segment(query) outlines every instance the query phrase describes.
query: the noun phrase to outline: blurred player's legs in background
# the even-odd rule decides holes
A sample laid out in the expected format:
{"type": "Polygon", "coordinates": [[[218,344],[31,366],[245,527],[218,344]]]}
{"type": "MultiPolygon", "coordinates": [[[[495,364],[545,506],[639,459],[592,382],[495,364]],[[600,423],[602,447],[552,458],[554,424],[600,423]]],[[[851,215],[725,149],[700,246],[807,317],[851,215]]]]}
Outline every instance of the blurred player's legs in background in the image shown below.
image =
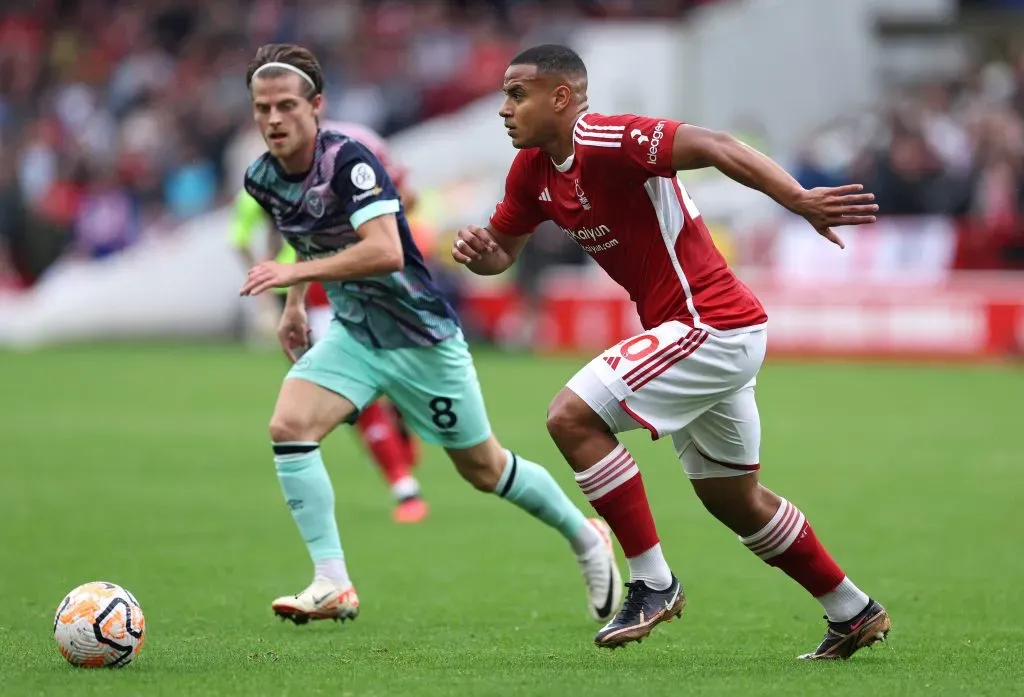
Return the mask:
{"type": "Polygon", "coordinates": [[[668,434],[700,500],[711,513],[739,536],[741,542],[761,559],[788,574],[823,605],[830,629],[820,646],[803,658],[842,658],[886,635],[891,624],[885,610],[855,586],[830,556],[799,509],[758,483],[760,423],[753,391],[766,346],[766,332],[760,331],[720,338],[674,321],[614,346],[581,370],[553,403],[548,425],[552,435],[576,472],[581,488],[612,528],[626,552],[631,572],[630,594],[619,615],[597,635],[599,645],[614,646],[646,636],[658,621],[653,612],[669,619],[668,603],[674,599],[672,588],[679,582],[667,571],[637,466],[611,433],[646,427],[656,439],[668,434]]]}
{"type": "MultiPolygon", "coordinates": [[[[423,499],[418,481],[412,474],[419,455],[415,439],[405,426],[404,419],[398,410],[383,397],[361,411],[355,424],[355,429],[363,445],[390,488],[395,504],[392,515],[395,522],[406,524],[422,522],[429,514],[429,507],[423,499]]],[[[333,317],[333,311],[320,283],[313,283],[307,293],[307,314],[312,344],[325,337],[333,317]]]]}
{"type": "Polygon", "coordinates": [[[326,335],[327,330],[333,318],[333,310],[329,304],[317,305],[307,303],[307,316],[311,339],[314,343],[326,335]]]}
{"type": "Polygon", "coordinates": [[[541,339],[543,329],[541,325],[544,283],[550,272],[560,267],[579,266],[589,262],[589,257],[583,249],[551,221],[545,221],[538,226],[531,238],[530,244],[524,247],[512,269],[515,286],[521,303],[520,312],[510,313],[501,321],[496,329],[495,341],[502,347],[520,350],[533,350],[541,339]]]}
{"type": "Polygon", "coordinates": [[[405,428],[400,412],[384,397],[366,407],[360,414],[355,424],[363,444],[368,450],[388,484],[397,505],[392,514],[396,523],[420,523],[430,511],[421,496],[419,484],[411,472],[416,462],[417,451],[412,436],[405,428]]]}

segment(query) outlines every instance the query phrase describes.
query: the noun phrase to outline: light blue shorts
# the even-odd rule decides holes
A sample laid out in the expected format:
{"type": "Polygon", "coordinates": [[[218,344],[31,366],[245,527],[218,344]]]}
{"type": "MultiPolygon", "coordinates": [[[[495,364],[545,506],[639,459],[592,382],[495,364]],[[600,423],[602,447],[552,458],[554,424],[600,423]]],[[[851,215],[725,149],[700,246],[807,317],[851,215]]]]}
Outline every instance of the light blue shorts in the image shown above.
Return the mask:
{"type": "Polygon", "coordinates": [[[490,436],[491,430],[472,357],[461,333],[431,347],[390,349],[372,349],[357,341],[335,319],[324,336],[293,365],[286,378],[299,378],[317,384],[346,398],[360,411],[384,394],[400,409],[407,423],[424,442],[448,448],[463,449],[480,444],[490,436]]]}

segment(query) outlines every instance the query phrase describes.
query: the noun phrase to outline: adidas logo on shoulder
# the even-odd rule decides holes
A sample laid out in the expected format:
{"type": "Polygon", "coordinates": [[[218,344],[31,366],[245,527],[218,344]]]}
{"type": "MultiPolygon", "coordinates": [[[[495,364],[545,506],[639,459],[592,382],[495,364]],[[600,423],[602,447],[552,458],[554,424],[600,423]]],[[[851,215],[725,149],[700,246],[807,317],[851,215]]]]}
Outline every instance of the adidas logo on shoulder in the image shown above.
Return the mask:
{"type": "Polygon", "coordinates": [[[546,186],[541,193],[538,198],[539,201],[548,202],[552,201],[548,186],[547,188],[546,186]]]}

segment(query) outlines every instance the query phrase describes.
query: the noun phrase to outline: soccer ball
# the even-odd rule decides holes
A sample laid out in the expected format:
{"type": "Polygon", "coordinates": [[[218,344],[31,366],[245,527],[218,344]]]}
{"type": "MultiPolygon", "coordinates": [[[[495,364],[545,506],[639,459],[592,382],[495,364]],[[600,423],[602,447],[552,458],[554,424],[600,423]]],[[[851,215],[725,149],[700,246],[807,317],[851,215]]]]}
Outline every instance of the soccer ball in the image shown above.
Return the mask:
{"type": "Polygon", "coordinates": [[[73,589],[59,605],[54,618],[54,636],[61,654],[74,666],[87,667],[121,667],[127,665],[139,652],[145,639],[145,619],[139,603],[129,591],[115,584],[107,582],[90,582],[73,589]]]}

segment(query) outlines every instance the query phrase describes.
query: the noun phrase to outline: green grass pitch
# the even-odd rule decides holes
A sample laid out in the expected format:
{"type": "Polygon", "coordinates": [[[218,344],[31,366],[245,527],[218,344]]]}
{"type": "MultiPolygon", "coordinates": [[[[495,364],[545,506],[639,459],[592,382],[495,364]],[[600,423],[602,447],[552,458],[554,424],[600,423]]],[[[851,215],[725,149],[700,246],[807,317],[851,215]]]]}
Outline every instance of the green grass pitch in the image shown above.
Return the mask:
{"type": "MultiPolygon", "coordinates": [[[[311,568],[274,476],[265,426],[284,365],[279,355],[218,346],[80,346],[28,354],[0,353],[0,599],[0,695],[474,695],[973,695],[1021,694],[1024,657],[1024,372],[1015,367],[768,364],[759,381],[764,483],[799,504],[850,577],[889,607],[895,625],[888,643],[843,663],[805,664],[794,656],[815,646],[824,630],[820,607],[778,571],[761,564],[699,507],[667,442],[652,443],[643,431],[625,438],[641,464],[667,556],[687,587],[689,602],[683,621],[660,627],[648,641],[613,653],[596,649],[578,570],[565,542],[519,511],[462,483],[438,450],[428,449],[418,472],[433,509],[429,521],[418,528],[393,525],[386,489],[347,430],[328,438],[324,452],[334,483],[343,542],[363,606],[355,623],[294,626],[271,617],[269,600],[305,587],[311,568]],[[135,664],[121,671],[73,670],[58,654],[51,633],[53,612],[66,591],[89,579],[118,582],[136,594],[147,616],[148,640],[135,664]]],[[[479,353],[478,365],[493,424],[504,444],[546,464],[584,510],[590,511],[544,430],[545,405],[583,360],[479,353]]]]}

